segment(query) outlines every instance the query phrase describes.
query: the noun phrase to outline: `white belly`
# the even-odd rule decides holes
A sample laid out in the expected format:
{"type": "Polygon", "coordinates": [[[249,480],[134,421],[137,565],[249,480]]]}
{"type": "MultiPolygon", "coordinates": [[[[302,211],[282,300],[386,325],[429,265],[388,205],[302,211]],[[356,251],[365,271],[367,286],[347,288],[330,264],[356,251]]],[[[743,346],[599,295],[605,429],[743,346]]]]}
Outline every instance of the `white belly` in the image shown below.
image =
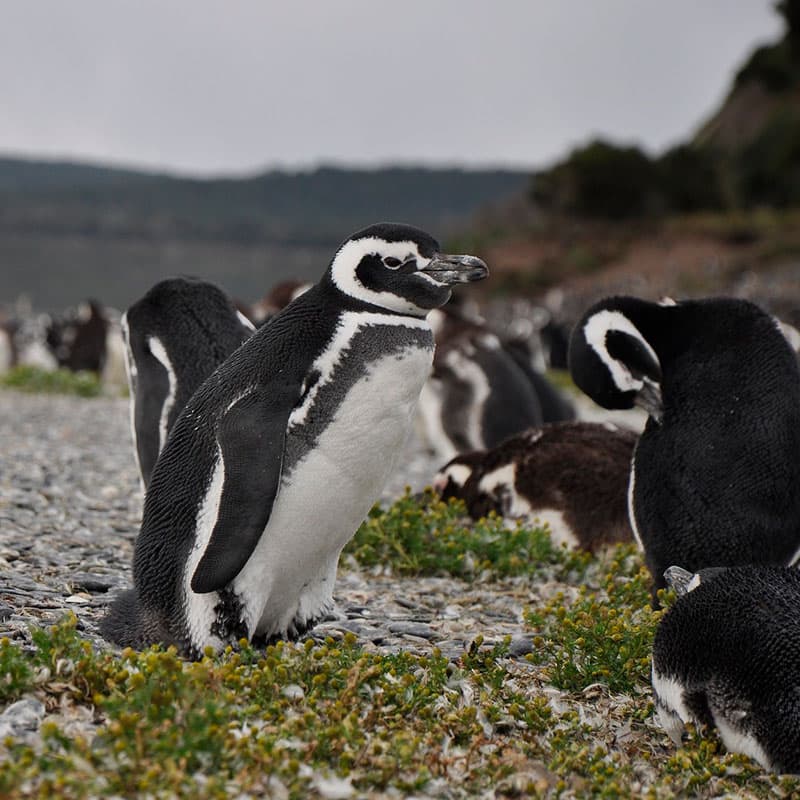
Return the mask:
{"type": "Polygon", "coordinates": [[[281,486],[268,524],[251,558],[234,581],[234,588],[245,607],[246,623],[251,636],[281,634],[294,623],[302,624],[324,612],[332,603],[332,593],[339,554],[378,498],[411,427],[420,391],[430,370],[431,352],[411,347],[402,352],[375,361],[348,392],[314,447],[296,464],[290,476],[281,486]]]}

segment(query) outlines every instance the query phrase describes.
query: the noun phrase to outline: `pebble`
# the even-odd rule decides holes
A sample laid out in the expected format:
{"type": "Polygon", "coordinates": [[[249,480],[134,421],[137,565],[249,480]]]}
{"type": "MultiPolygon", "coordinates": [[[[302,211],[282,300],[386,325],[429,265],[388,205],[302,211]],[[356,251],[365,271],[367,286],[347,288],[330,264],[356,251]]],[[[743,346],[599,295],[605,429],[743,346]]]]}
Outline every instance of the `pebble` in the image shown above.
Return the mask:
{"type": "Polygon", "coordinates": [[[29,734],[37,732],[45,714],[45,705],[36,698],[23,698],[7,707],[0,716],[0,741],[9,736],[19,739],[30,739],[29,734]]]}

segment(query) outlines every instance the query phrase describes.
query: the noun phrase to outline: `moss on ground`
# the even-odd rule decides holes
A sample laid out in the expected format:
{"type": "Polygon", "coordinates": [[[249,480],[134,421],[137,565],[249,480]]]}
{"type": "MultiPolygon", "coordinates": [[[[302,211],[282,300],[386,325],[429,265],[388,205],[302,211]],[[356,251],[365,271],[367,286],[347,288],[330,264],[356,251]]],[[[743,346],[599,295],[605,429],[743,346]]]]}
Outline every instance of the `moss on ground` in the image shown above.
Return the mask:
{"type": "Polygon", "coordinates": [[[29,393],[67,394],[85,397],[98,397],[104,392],[101,380],[95,373],[83,371],[75,372],[65,369],[47,370],[27,365],[20,365],[14,367],[0,376],[0,387],[10,388],[29,393]]]}
{"type": "Polygon", "coordinates": [[[541,557],[560,573],[564,591],[530,610],[526,619],[537,644],[528,661],[508,658],[508,643],[489,645],[477,638],[457,663],[435,650],[426,655],[370,653],[350,635],[339,641],[282,643],[257,652],[246,644],[190,664],[170,650],[99,652],[80,637],[72,615],[53,628],[32,631],[32,647],[0,642],[0,700],[4,706],[28,694],[43,700],[50,712],[36,744],[7,738],[0,749],[0,794],[3,798],[129,796],[214,798],[260,796],[300,798],[426,795],[434,797],[774,797],[800,790],[800,781],[767,775],[745,757],[721,753],[715,736],[694,734],[676,750],[652,719],[648,653],[658,614],[649,610],[646,575],[631,547],[618,547],[608,560],[594,560],[544,546],[540,531],[506,531],[496,519],[465,528],[460,507],[427,499],[421,506],[407,496],[386,512],[374,511],[349,551],[366,566],[386,558],[399,572],[448,571],[462,577],[467,550],[488,580],[493,575],[540,575],[533,559],[541,557]],[[96,734],[91,740],[71,732],[71,718],[95,718],[96,734]],[[522,565],[510,558],[514,548],[520,548],[522,565]],[[443,549],[423,559],[423,547],[443,549]]]}

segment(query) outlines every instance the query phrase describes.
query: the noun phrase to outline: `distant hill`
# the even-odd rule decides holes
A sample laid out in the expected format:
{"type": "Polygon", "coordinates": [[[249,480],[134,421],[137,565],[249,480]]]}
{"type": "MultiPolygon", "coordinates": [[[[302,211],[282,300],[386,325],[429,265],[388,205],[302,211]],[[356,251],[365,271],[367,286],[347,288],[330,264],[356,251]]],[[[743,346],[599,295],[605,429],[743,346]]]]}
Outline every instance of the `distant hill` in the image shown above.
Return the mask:
{"type": "Polygon", "coordinates": [[[163,275],[189,272],[215,281],[246,300],[259,298],[271,283],[288,277],[317,278],[340,241],[355,230],[378,220],[395,220],[421,226],[443,241],[464,231],[477,211],[523,193],[530,176],[522,171],[393,167],[373,170],[327,167],[301,172],[275,170],[251,177],[201,179],[84,164],[0,158],[0,304],[12,302],[23,291],[41,308],[59,308],[90,295],[123,308],[163,275]]]}
{"type": "Polygon", "coordinates": [[[503,200],[524,188],[529,176],[519,171],[442,169],[399,167],[370,170],[323,167],[307,172],[270,171],[250,178],[197,179],[80,164],[30,161],[0,158],[0,232],[87,233],[108,236],[174,237],[238,242],[303,243],[338,242],[355,229],[381,219],[400,220],[423,226],[440,236],[465,224],[467,217],[484,206],[503,200]]]}

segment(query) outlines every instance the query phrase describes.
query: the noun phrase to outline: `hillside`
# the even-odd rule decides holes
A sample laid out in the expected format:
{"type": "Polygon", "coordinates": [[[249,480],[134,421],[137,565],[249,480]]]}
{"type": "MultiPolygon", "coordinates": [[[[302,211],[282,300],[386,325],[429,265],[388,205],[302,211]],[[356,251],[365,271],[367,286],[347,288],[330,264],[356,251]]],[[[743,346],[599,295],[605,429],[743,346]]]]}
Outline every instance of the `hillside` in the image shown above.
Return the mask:
{"type": "Polygon", "coordinates": [[[443,240],[466,227],[476,210],[501,202],[525,189],[529,176],[523,172],[399,167],[370,170],[323,167],[307,172],[272,171],[246,178],[198,179],[90,165],[2,158],[0,166],[0,304],[11,302],[23,291],[41,308],[59,308],[91,295],[114,305],[125,306],[163,275],[188,272],[215,281],[244,299],[259,298],[272,282],[293,276],[317,278],[337,244],[354,230],[381,219],[404,221],[425,228],[443,240]]]}
{"type": "Polygon", "coordinates": [[[785,0],[775,6],[787,25],[781,39],[759,47],[743,59],[719,108],[712,110],[697,131],[663,153],[650,154],[634,144],[595,140],[583,144],[532,178],[524,209],[518,203],[513,213],[484,215],[482,223],[473,227],[470,245],[494,267],[493,286],[530,294],[547,303],[557,296],[556,310],[571,319],[598,295],[623,291],[653,298],[663,295],[734,294],[751,298],[800,325],[800,23],[800,0],[785,0]]]}

